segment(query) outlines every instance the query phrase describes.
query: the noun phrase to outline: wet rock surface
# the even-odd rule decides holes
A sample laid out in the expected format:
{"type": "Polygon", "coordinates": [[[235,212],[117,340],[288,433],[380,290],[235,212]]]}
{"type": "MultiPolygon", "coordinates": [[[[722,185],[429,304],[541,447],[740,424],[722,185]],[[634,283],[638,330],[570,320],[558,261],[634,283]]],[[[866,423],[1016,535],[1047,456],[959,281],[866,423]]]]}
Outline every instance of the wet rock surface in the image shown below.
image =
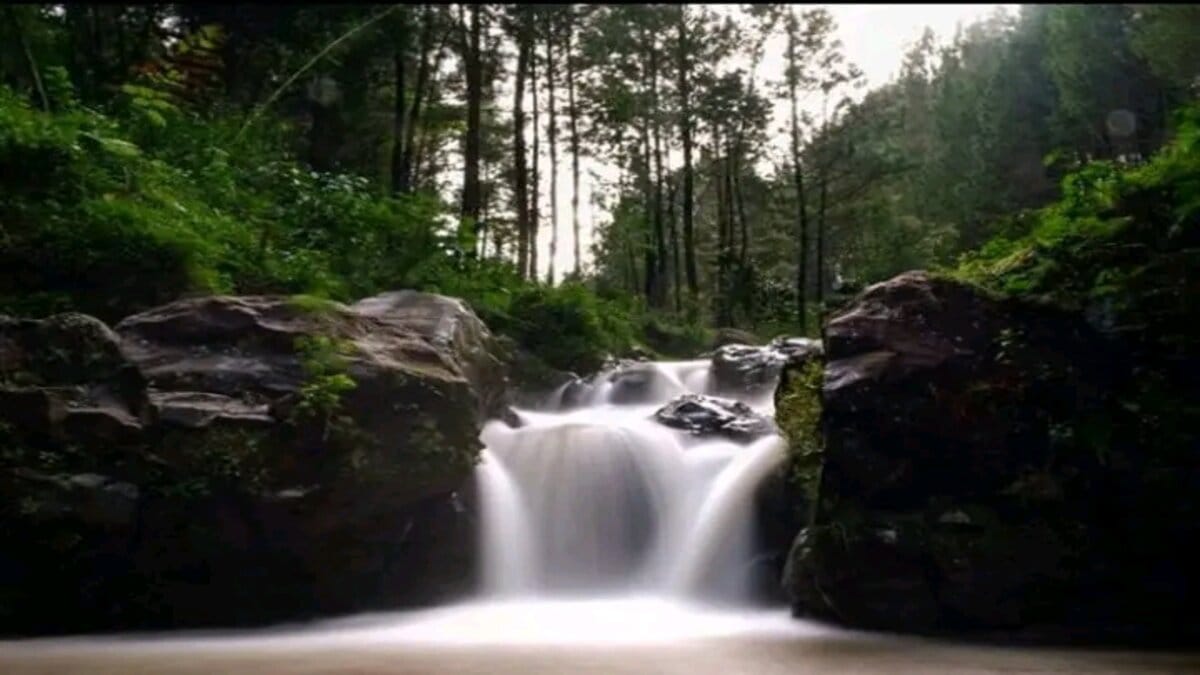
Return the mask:
{"type": "Polygon", "coordinates": [[[775,428],[770,419],[757,413],[745,404],[737,401],[693,394],[686,394],[675,399],[655,412],[654,419],[667,426],[685,430],[695,435],[719,435],[743,442],[775,432],[775,428]]]}
{"type": "Polygon", "coordinates": [[[785,365],[801,365],[811,359],[820,357],[822,352],[820,342],[812,339],[793,337],[780,337],[765,346],[755,346],[744,344],[727,344],[717,348],[712,355],[710,390],[715,394],[724,396],[745,395],[760,395],[773,389],[785,365]]]}
{"type": "Polygon", "coordinates": [[[475,518],[470,479],[481,423],[507,406],[505,366],[486,327],[460,300],[401,291],[370,298],[350,307],[331,302],[309,308],[284,297],[212,297],[183,300],[124,319],[114,331],[90,316],[62,315],[39,321],[0,317],[0,404],[0,522],[8,535],[0,548],[0,632],[45,632],[256,623],[446,599],[469,591],[473,579],[475,518]],[[343,353],[338,369],[354,382],[328,412],[310,413],[313,378],[300,342],[326,338],[343,353]]]}
{"type": "Polygon", "coordinates": [[[917,632],[1035,630],[1044,635],[1168,635],[1194,630],[1189,608],[1199,589],[1194,573],[1196,558],[1173,543],[1196,535],[1192,486],[1200,479],[1194,464],[1147,459],[1146,448],[1117,430],[1136,428],[1140,418],[1123,409],[1113,392],[1131,370],[1127,359],[1078,316],[1040,306],[995,299],[959,282],[910,272],[867,289],[828,322],[825,331],[826,359],[821,397],[821,481],[812,521],[794,541],[783,579],[796,612],[865,627],[917,632]],[[1149,488],[1150,476],[1173,476],[1149,488]]]}

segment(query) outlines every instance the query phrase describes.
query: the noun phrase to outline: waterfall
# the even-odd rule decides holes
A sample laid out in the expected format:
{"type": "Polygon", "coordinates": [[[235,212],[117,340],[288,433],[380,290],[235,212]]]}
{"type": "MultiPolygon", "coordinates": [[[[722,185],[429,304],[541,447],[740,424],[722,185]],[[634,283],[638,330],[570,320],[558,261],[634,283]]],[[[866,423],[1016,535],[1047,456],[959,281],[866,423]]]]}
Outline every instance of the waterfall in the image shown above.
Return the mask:
{"type": "MultiPolygon", "coordinates": [[[[554,393],[538,409],[516,410],[520,425],[513,429],[499,420],[488,424],[481,435],[486,448],[477,476],[481,499],[481,539],[485,595],[539,597],[655,594],[699,598],[715,594],[735,598],[747,596],[753,543],[753,498],[758,485],[783,461],[783,441],[773,434],[744,445],[715,436],[697,437],[654,421],[653,413],[678,395],[710,393],[709,361],[694,361],[643,363],[599,374],[586,384],[574,383],[554,393]]],[[[769,394],[737,397],[763,414],[773,413],[769,394]]]]}

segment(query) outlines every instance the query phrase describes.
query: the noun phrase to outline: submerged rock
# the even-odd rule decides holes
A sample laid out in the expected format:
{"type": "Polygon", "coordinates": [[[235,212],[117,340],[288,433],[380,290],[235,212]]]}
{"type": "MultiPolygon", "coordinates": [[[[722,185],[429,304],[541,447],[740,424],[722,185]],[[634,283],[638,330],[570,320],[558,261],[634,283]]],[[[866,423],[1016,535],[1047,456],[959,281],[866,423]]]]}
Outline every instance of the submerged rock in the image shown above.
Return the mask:
{"type": "Polygon", "coordinates": [[[623,404],[632,404],[647,403],[659,400],[670,394],[675,387],[653,362],[624,361],[619,363],[605,374],[599,375],[594,381],[608,383],[611,387],[608,392],[607,400],[612,403],[623,404]]]}
{"type": "Polygon", "coordinates": [[[775,427],[769,419],[755,412],[747,405],[737,401],[693,394],[686,394],[673,400],[654,413],[654,419],[667,426],[685,430],[696,435],[722,435],[741,441],[746,441],[775,432],[775,427]]]}

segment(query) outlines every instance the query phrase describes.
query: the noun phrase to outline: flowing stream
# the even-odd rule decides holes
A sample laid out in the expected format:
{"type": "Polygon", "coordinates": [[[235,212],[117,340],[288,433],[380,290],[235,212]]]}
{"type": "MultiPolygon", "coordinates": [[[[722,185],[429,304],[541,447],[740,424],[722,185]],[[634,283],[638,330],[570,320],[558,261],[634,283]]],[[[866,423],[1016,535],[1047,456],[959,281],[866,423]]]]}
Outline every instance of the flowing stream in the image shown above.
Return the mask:
{"type": "MultiPolygon", "coordinates": [[[[803,673],[1200,672],[1192,655],[980,647],[851,632],[790,618],[785,608],[756,606],[749,598],[754,551],[753,504],[756,488],[783,461],[783,440],[772,434],[744,444],[672,429],[653,420],[654,411],[681,393],[709,393],[711,380],[708,360],[644,364],[634,382],[601,374],[588,384],[562,388],[536,409],[518,410],[518,427],[492,421],[481,433],[486,447],[476,475],[481,513],[482,591],[468,602],[430,609],[373,614],[263,630],[0,642],[0,673],[244,673],[803,673]]],[[[773,414],[770,386],[739,398],[759,413],[773,414]]]]}
{"type": "MultiPolygon", "coordinates": [[[[733,603],[746,598],[753,540],[751,507],[755,489],[783,459],[783,441],[775,434],[744,445],[717,437],[696,437],[653,421],[655,411],[681,393],[705,393],[709,379],[707,360],[645,364],[634,391],[603,376],[575,396],[583,401],[564,411],[561,392],[550,398],[549,410],[517,411],[522,425],[515,429],[499,422],[490,423],[481,434],[487,447],[477,479],[481,496],[485,596],[509,598],[617,598],[650,594],[678,600],[698,600],[718,595],[733,603]]],[[[772,413],[769,394],[743,400],[765,414],[772,413]]]]}

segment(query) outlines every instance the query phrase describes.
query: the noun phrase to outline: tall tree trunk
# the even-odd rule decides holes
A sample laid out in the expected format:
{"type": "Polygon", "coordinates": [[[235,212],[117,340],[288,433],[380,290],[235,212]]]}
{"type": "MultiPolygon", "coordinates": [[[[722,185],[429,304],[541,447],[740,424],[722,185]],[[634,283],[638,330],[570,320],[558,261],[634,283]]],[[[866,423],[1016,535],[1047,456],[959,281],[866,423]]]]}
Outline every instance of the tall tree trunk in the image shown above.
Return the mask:
{"type": "Polygon", "coordinates": [[[580,143],[578,127],[578,115],[575,96],[575,61],[572,43],[575,19],[573,5],[567,5],[572,14],[568,19],[566,38],[566,56],[569,126],[570,126],[572,161],[572,215],[574,270],[577,277],[581,275],[581,251],[579,214],[580,182],[580,143]]]}
{"type": "Polygon", "coordinates": [[[539,279],[538,262],[538,242],[540,223],[539,203],[540,187],[539,160],[540,156],[539,131],[540,125],[538,91],[537,60],[535,49],[530,58],[530,79],[532,87],[532,118],[533,136],[532,140],[531,203],[529,219],[530,225],[529,243],[530,247],[530,271],[529,278],[535,281],[539,279]]]}
{"type": "Polygon", "coordinates": [[[680,131],[683,150],[683,193],[682,214],[685,267],[690,301],[690,311],[694,311],[698,294],[698,278],[696,264],[694,230],[694,185],[693,162],[692,116],[689,87],[690,61],[688,34],[686,23],[686,5],[680,5],[677,26],[678,49],[677,54],[678,91],[680,99],[680,131]]]}
{"type": "Polygon", "coordinates": [[[796,201],[798,232],[797,277],[796,281],[797,317],[801,332],[807,333],[807,301],[808,224],[806,199],[801,152],[801,141],[798,106],[798,65],[796,53],[797,28],[793,23],[788,30],[788,60],[790,72],[788,79],[788,86],[791,108],[791,149],[794,187],[796,192],[796,201]]]}
{"type": "MultiPolygon", "coordinates": [[[[421,189],[422,181],[429,174],[430,179],[436,177],[435,165],[436,155],[436,147],[430,149],[431,135],[423,124],[417,128],[419,136],[413,161],[412,185],[414,189],[421,189]]],[[[447,31],[436,52],[430,72],[429,82],[423,97],[425,109],[429,109],[441,103],[441,82],[438,75],[446,55],[450,31],[447,31]]]]}
{"type": "Polygon", "coordinates": [[[5,5],[5,11],[12,26],[36,91],[43,111],[48,113],[51,108],[44,88],[39,69],[32,51],[29,45],[22,25],[12,5],[5,5]]]}
{"type": "MultiPolygon", "coordinates": [[[[818,214],[815,248],[816,246],[816,291],[815,298],[818,310],[824,312],[824,293],[826,276],[825,261],[826,210],[827,206],[828,182],[828,167],[823,162],[819,179],[818,214]]],[[[825,130],[821,134],[825,136],[825,130]]]]}
{"type": "Polygon", "coordinates": [[[395,92],[393,111],[393,144],[391,158],[391,187],[394,195],[406,192],[403,168],[403,162],[408,134],[405,127],[406,105],[406,61],[405,52],[408,42],[408,31],[407,22],[402,15],[397,38],[393,45],[393,57],[395,92]]]}
{"type": "Polygon", "coordinates": [[[636,256],[632,241],[626,239],[626,246],[628,265],[630,280],[630,293],[636,293],[641,290],[640,279],[638,275],[638,270],[636,260],[636,256]]]}
{"type": "Polygon", "coordinates": [[[734,168],[733,148],[731,138],[733,132],[727,132],[725,159],[722,163],[724,174],[726,217],[725,221],[726,225],[725,246],[722,251],[722,256],[725,262],[724,287],[722,291],[723,303],[723,311],[722,325],[733,326],[733,295],[734,277],[733,273],[735,257],[734,252],[735,227],[736,219],[735,215],[734,168]]]}
{"type": "MultiPolygon", "coordinates": [[[[529,278],[529,239],[530,235],[528,181],[526,157],[525,130],[526,123],[524,109],[525,81],[529,67],[531,46],[528,32],[527,17],[523,14],[521,20],[518,39],[519,46],[515,77],[513,111],[514,185],[514,195],[517,223],[518,245],[518,270],[522,279],[529,278]]],[[[523,13],[528,9],[522,8],[523,13]]]]}
{"type": "MultiPolygon", "coordinates": [[[[652,193],[650,124],[643,110],[640,126],[641,145],[639,174],[643,204],[643,217],[645,225],[650,225],[655,217],[652,193]]],[[[645,229],[644,259],[645,265],[644,294],[648,304],[653,305],[657,296],[659,266],[657,256],[658,248],[655,241],[655,236],[652,228],[645,229]]]]}
{"type": "Polygon", "coordinates": [[[462,202],[462,218],[471,220],[477,235],[481,226],[480,162],[481,148],[482,67],[480,46],[482,30],[481,9],[480,5],[469,5],[470,20],[469,33],[464,40],[464,58],[467,105],[467,122],[464,164],[464,178],[462,202]]]}
{"type": "Polygon", "coordinates": [[[413,190],[413,162],[415,153],[416,131],[420,117],[424,94],[430,77],[430,58],[433,45],[434,9],[427,4],[423,11],[419,61],[416,80],[413,90],[413,98],[408,116],[405,132],[405,138],[399,170],[400,191],[407,193],[413,190]]]}
{"type": "Polygon", "coordinates": [[[721,155],[720,129],[714,129],[712,142],[713,146],[712,157],[713,185],[716,191],[716,221],[718,237],[716,255],[717,270],[713,292],[715,303],[715,319],[720,326],[728,326],[726,307],[728,302],[725,295],[727,271],[728,229],[726,222],[728,211],[726,204],[728,196],[725,186],[725,176],[724,161],[721,155]]]}
{"type": "Polygon", "coordinates": [[[657,281],[653,302],[658,306],[665,306],[665,293],[667,254],[665,231],[663,219],[663,158],[661,132],[661,117],[659,113],[658,49],[654,42],[657,38],[651,33],[649,62],[654,165],[654,214],[653,223],[655,240],[657,268],[655,276],[657,281]]]}
{"type": "Polygon", "coordinates": [[[733,187],[738,220],[740,228],[740,239],[738,257],[739,267],[744,270],[747,266],[749,232],[744,200],[741,156],[739,154],[733,165],[733,187]]]}
{"type": "MultiPolygon", "coordinates": [[[[488,237],[491,230],[488,210],[489,196],[486,190],[486,187],[481,188],[481,214],[478,241],[479,239],[479,248],[478,259],[485,260],[487,256],[487,251],[488,237]]],[[[487,162],[481,161],[481,174],[483,178],[481,182],[483,186],[487,186],[488,166],[487,162]]]]}
{"type": "Polygon", "coordinates": [[[678,184],[676,180],[668,177],[667,219],[671,242],[674,310],[678,315],[682,310],[682,300],[681,296],[682,290],[680,260],[680,242],[676,212],[677,192],[678,184]]]}
{"type": "Polygon", "coordinates": [[[555,68],[553,12],[547,12],[546,31],[547,81],[548,103],[548,137],[550,160],[550,217],[551,233],[548,264],[547,283],[552,286],[555,284],[556,260],[558,247],[557,206],[558,201],[557,186],[558,167],[555,68]]]}

